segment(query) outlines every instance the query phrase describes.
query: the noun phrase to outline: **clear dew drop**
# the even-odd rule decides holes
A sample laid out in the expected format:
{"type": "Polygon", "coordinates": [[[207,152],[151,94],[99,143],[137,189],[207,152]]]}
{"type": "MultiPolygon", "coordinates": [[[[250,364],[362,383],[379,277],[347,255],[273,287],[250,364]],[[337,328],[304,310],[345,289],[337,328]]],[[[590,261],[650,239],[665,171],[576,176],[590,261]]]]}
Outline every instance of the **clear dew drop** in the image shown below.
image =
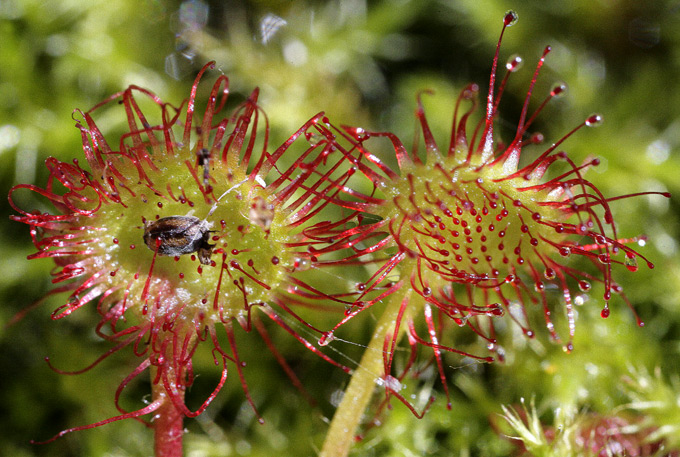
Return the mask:
{"type": "Polygon", "coordinates": [[[390,375],[387,375],[384,379],[384,386],[396,392],[398,392],[403,389],[401,382],[396,378],[390,375]]]}
{"type": "Polygon", "coordinates": [[[544,276],[546,280],[551,280],[555,279],[556,275],[556,273],[554,269],[550,268],[546,268],[544,272],[544,276]]]}
{"type": "Polygon", "coordinates": [[[502,363],[503,362],[505,362],[506,355],[506,351],[505,350],[502,346],[498,345],[497,345],[495,349],[495,352],[497,356],[497,360],[502,363]]]}
{"type": "Polygon", "coordinates": [[[332,332],[325,332],[322,336],[318,341],[319,346],[326,346],[336,338],[332,332]]]}
{"type": "Polygon", "coordinates": [[[344,391],[340,389],[338,389],[332,393],[329,399],[330,404],[336,407],[338,407],[340,404],[344,395],[344,391]]]}
{"type": "Polygon", "coordinates": [[[522,57],[516,54],[511,56],[508,60],[506,64],[506,69],[510,72],[515,72],[522,68],[524,62],[522,57]]]}
{"type": "Polygon", "coordinates": [[[296,257],[294,260],[294,267],[295,271],[305,271],[311,268],[311,262],[309,259],[300,257],[296,257]]]}
{"type": "Polygon", "coordinates": [[[458,326],[463,327],[466,325],[469,318],[469,315],[466,315],[460,318],[453,318],[454,321],[458,326]]]}
{"type": "Polygon", "coordinates": [[[504,315],[505,313],[505,309],[499,303],[495,303],[488,308],[488,310],[486,314],[489,316],[496,317],[500,317],[504,315]]]}
{"type": "Polygon", "coordinates": [[[550,95],[553,97],[560,97],[566,94],[568,87],[565,83],[561,82],[556,84],[555,84],[552,89],[550,95]]]}
{"type": "Polygon", "coordinates": [[[637,259],[635,255],[627,254],[626,255],[624,259],[624,263],[628,270],[632,272],[636,272],[638,269],[637,259]]]}
{"type": "Polygon", "coordinates": [[[585,121],[585,125],[589,127],[593,127],[601,125],[604,122],[602,116],[599,114],[592,114],[592,115],[588,117],[585,121]]]}
{"type": "Polygon", "coordinates": [[[518,14],[513,10],[507,10],[504,16],[504,22],[505,26],[509,27],[515,25],[518,20],[518,14]]]}
{"type": "Polygon", "coordinates": [[[310,145],[315,146],[322,142],[325,138],[320,134],[316,132],[312,132],[308,131],[309,132],[305,132],[305,137],[306,141],[310,143],[310,145]]]}

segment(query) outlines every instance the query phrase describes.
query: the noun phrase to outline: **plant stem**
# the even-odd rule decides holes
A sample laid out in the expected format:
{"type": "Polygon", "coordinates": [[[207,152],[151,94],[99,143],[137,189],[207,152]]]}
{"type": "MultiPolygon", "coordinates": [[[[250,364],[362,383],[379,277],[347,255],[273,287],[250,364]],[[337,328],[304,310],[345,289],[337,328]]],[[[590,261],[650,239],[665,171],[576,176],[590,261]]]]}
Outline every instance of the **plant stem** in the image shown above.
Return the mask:
{"type": "MultiPolygon", "coordinates": [[[[183,422],[184,415],[176,409],[162,383],[154,384],[152,381],[152,390],[153,400],[163,399],[163,403],[156,412],[153,420],[155,457],[182,457],[183,453],[182,444],[182,439],[184,433],[183,422]]],[[[155,378],[157,369],[151,368],[151,380],[155,378]]],[[[178,387],[177,391],[184,395],[184,390],[178,387]]]]}
{"type": "MultiPolygon", "coordinates": [[[[332,420],[321,452],[319,457],[343,457],[347,456],[355,440],[355,434],[365,410],[373,394],[377,380],[385,375],[384,370],[384,344],[386,335],[391,334],[394,330],[402,302],[411,292],[411,287],[403,287],[390,296],[389,301],[376,327],[371,340],[364,353],[359,365],[354,373],[332,420]]],[[[401,320],[407,320],[413,312],[410,305],[401,320]]],[[[402,325],[399,332],[403,331],[402,325]]]]}

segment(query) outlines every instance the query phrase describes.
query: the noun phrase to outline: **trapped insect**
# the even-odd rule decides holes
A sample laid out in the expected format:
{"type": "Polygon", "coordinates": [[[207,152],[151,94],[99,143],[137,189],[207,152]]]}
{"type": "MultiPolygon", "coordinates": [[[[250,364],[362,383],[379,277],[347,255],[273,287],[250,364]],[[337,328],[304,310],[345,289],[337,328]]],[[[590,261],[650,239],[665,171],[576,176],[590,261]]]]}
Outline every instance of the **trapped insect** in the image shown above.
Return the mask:
{"type": "Polygon", "coordinates": [[[215,211],[220,200],[230,192],[245,182],[244,180],[224,192],[215,202],[204,220],[191,215],[181,216],[172,216],[164,217],[152,222],[145,221],[143,239],[148,248],[160,255],[169,256],[179,256],[187,254],[197,253],[200,263],[208,266],[211,262],[212,249],[216,246],[209,243],[211,225],[207,220],[215,211]]]}
{"type": "Polygon", "coordinates": [[[212,190],[212,186],[210,186],[210,175],[209,175],[211,155],[210,150],[206,148],[202,148],[196,152],[197,158],[197,165],[203,167],[203,185],[206,190],[206,192],[210,192],[212,190]]]}
{"type": "Polygon", "coordinates": [[[146,246],[160,255],[171,256],[177,256],[197,252],[200,263],[206,265],[211,263],[211,256],[214,245],[208,243],[210,236],[209,223],[194,216],[170,216],[145,224],[143,238],[146,246]]]}

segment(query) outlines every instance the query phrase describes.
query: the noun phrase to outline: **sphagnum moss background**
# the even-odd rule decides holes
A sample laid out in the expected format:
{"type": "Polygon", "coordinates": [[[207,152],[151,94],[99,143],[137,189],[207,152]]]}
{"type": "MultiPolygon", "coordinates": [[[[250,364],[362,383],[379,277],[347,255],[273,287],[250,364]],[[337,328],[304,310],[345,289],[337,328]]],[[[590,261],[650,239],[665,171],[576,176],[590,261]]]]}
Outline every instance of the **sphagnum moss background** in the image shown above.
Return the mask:
{"type": "MultiPolygon", "coordinates": [[[[516,52],[525,59],[525,69],[512,76],[501,107],[511,137],[534,63],[547,43],[554,46],[536,88],[537,100],[557,81],[567,82],[569,93],[550,105],[533,126],[552,142],[592,112],[602,113],[605,125],[575,135],[564,147],[577,164],[589,155],[601,156],[603,165],[587,173],[607,196],[651,190],[680,193],[680,101],[675,87],[680,73],[680,6],[677,2],[481,2],[477,1],[199,2],[43,2],[3,0],[0,4],[0,169],[3,195],[17,182],[43,185],[48,175],[43,163],[49,155],[68,162],[81,154],[80,138],[70,114],[75,108],[88,109],[105,97],[133,83],[148,88],[176,106],[186,97],[196,71],[211,58],[230,79],[233,98],[244,97],[257,85],[261,88],[260,104],[271,119],[273,144],[279,143],[321,109],[336,123],[395,132],[406,142],[414,130],[415,93],[427,88],[436,92],[425,99],[429,119],[439,137],[448,130],[455,97],[468,82],[477,82],[484,90],[503,12],[512,7],[521,19],[505,36],[501,61],[516,52]],[[260,25],[276,26],[278,17],[287,22],[263,44],[260,25]]],[[[645,233],[650,239],[641,252],[655,263],[655,270],[617,271],[617,278],[646,325],[639,329],[632,314],[620,300],[613,300],[611,317],[600,319],[601,290],[579,309],[573,353],[566,354],[541,331],[534,341],[507,331],[505,364],[479,365],[448,357],[453,409],[448,412],[435,373],[424,383],[411,382],[412,393],[439,392],[439,399],[421,421],[398,403],[357,447],[356,455],[508,455],[512,447],[494,433],[488,419],[500,424],[501,405],[517,404],[521,398],[534,398],[542,420],[551,425],[558,405],[603,414],[631,401],[660,400],[663,407],[646,411],[653,425],[678,425],[678,387],[669,380],[678,376],[680,281],[677,199],[642,198],[617,201],[613,206],[619,230],[625,237],[645,233]],[[658,367],[662,377],[651,389],[634,385],[658,367]]],[[[0,334],[1,404],[0,448],[9,455],[150,455],[152,436],[140,423],[125,421],[70,435],[44,447],[27,444],[30,439],[44,439],[63,429],[115,416],[114,389],[138,362],[123,351],[81,376],[54,374],[42,360],[45,355],[64,371],[82,368],[110,348],[94,335],[95,311],[86,307],[55,324],[48,316],[64,299],[55,295],[0,334]]],[[[234,373],[207,413],[187,422],[186,455],[314,455],[322,442],[338,394],[348,381],[347,375],[311,355],[290,337],[272,329],[278,349],[284,354],[318,404],[311,407],[291,383],[259,338],[236,332],[248,384],[266,424],[257,424],[234,373]]],[[[25,261],[33,249],[25,226],[2,221],[1,312],[3,325],[50,290],[50,261],[25,261]]],[[[199,375],[188,397],[201,401],[220,375],[209,356],[195,363],[199,375]]],[[[350,340],[365,344],[372,327],[368,319],[353,327],[350,340]]],[[[141,383],[127,392],[124,405],[134,407],[149,390],[141,383]]],[[[362,349],[337,341],[334,346],[354,362],[362,349]]],[[[121,131],[120,119],[100,119],[109,136],[121,131]]],[[[26,209],[42,202],[28,200],[21,204],[26,209]]],[[[5,201],[3,215],[11,214],[5,201]]]]}

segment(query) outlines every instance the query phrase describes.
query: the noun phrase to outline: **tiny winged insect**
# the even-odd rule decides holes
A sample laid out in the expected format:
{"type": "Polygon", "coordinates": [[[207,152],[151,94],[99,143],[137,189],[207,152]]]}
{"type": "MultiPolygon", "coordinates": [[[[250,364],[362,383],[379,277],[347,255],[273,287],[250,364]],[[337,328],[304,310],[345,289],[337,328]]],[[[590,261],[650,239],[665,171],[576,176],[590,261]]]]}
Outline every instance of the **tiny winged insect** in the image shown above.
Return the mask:
{"type": "Polygon", "coordinates": [[[205,219],[202,220],[194,216],[189,215],[183,216],[172,216],[164,217],[152,222],[145,221],[143,239],[148,248],[160,255],[167,256],[179,256],[186,254],[197,253],[200,263],[208,266],[211,262],[212,249],[215,245],[209,243],[211,229],[207,218],[211,216],[216,209],[219,201],[226,195],[244,182],[242,181],[226,191],[216,200],[205,219]]]}
{"type": "Polygon", "coordinates": [[[199,149],[196,154],[197,156],[197,165],[203,167],[203,185],[207,192],[209,192],[213,189],[210,185],[210,174],[209,176],[211,154],[209,149],[205,148],[199,149]]]}

